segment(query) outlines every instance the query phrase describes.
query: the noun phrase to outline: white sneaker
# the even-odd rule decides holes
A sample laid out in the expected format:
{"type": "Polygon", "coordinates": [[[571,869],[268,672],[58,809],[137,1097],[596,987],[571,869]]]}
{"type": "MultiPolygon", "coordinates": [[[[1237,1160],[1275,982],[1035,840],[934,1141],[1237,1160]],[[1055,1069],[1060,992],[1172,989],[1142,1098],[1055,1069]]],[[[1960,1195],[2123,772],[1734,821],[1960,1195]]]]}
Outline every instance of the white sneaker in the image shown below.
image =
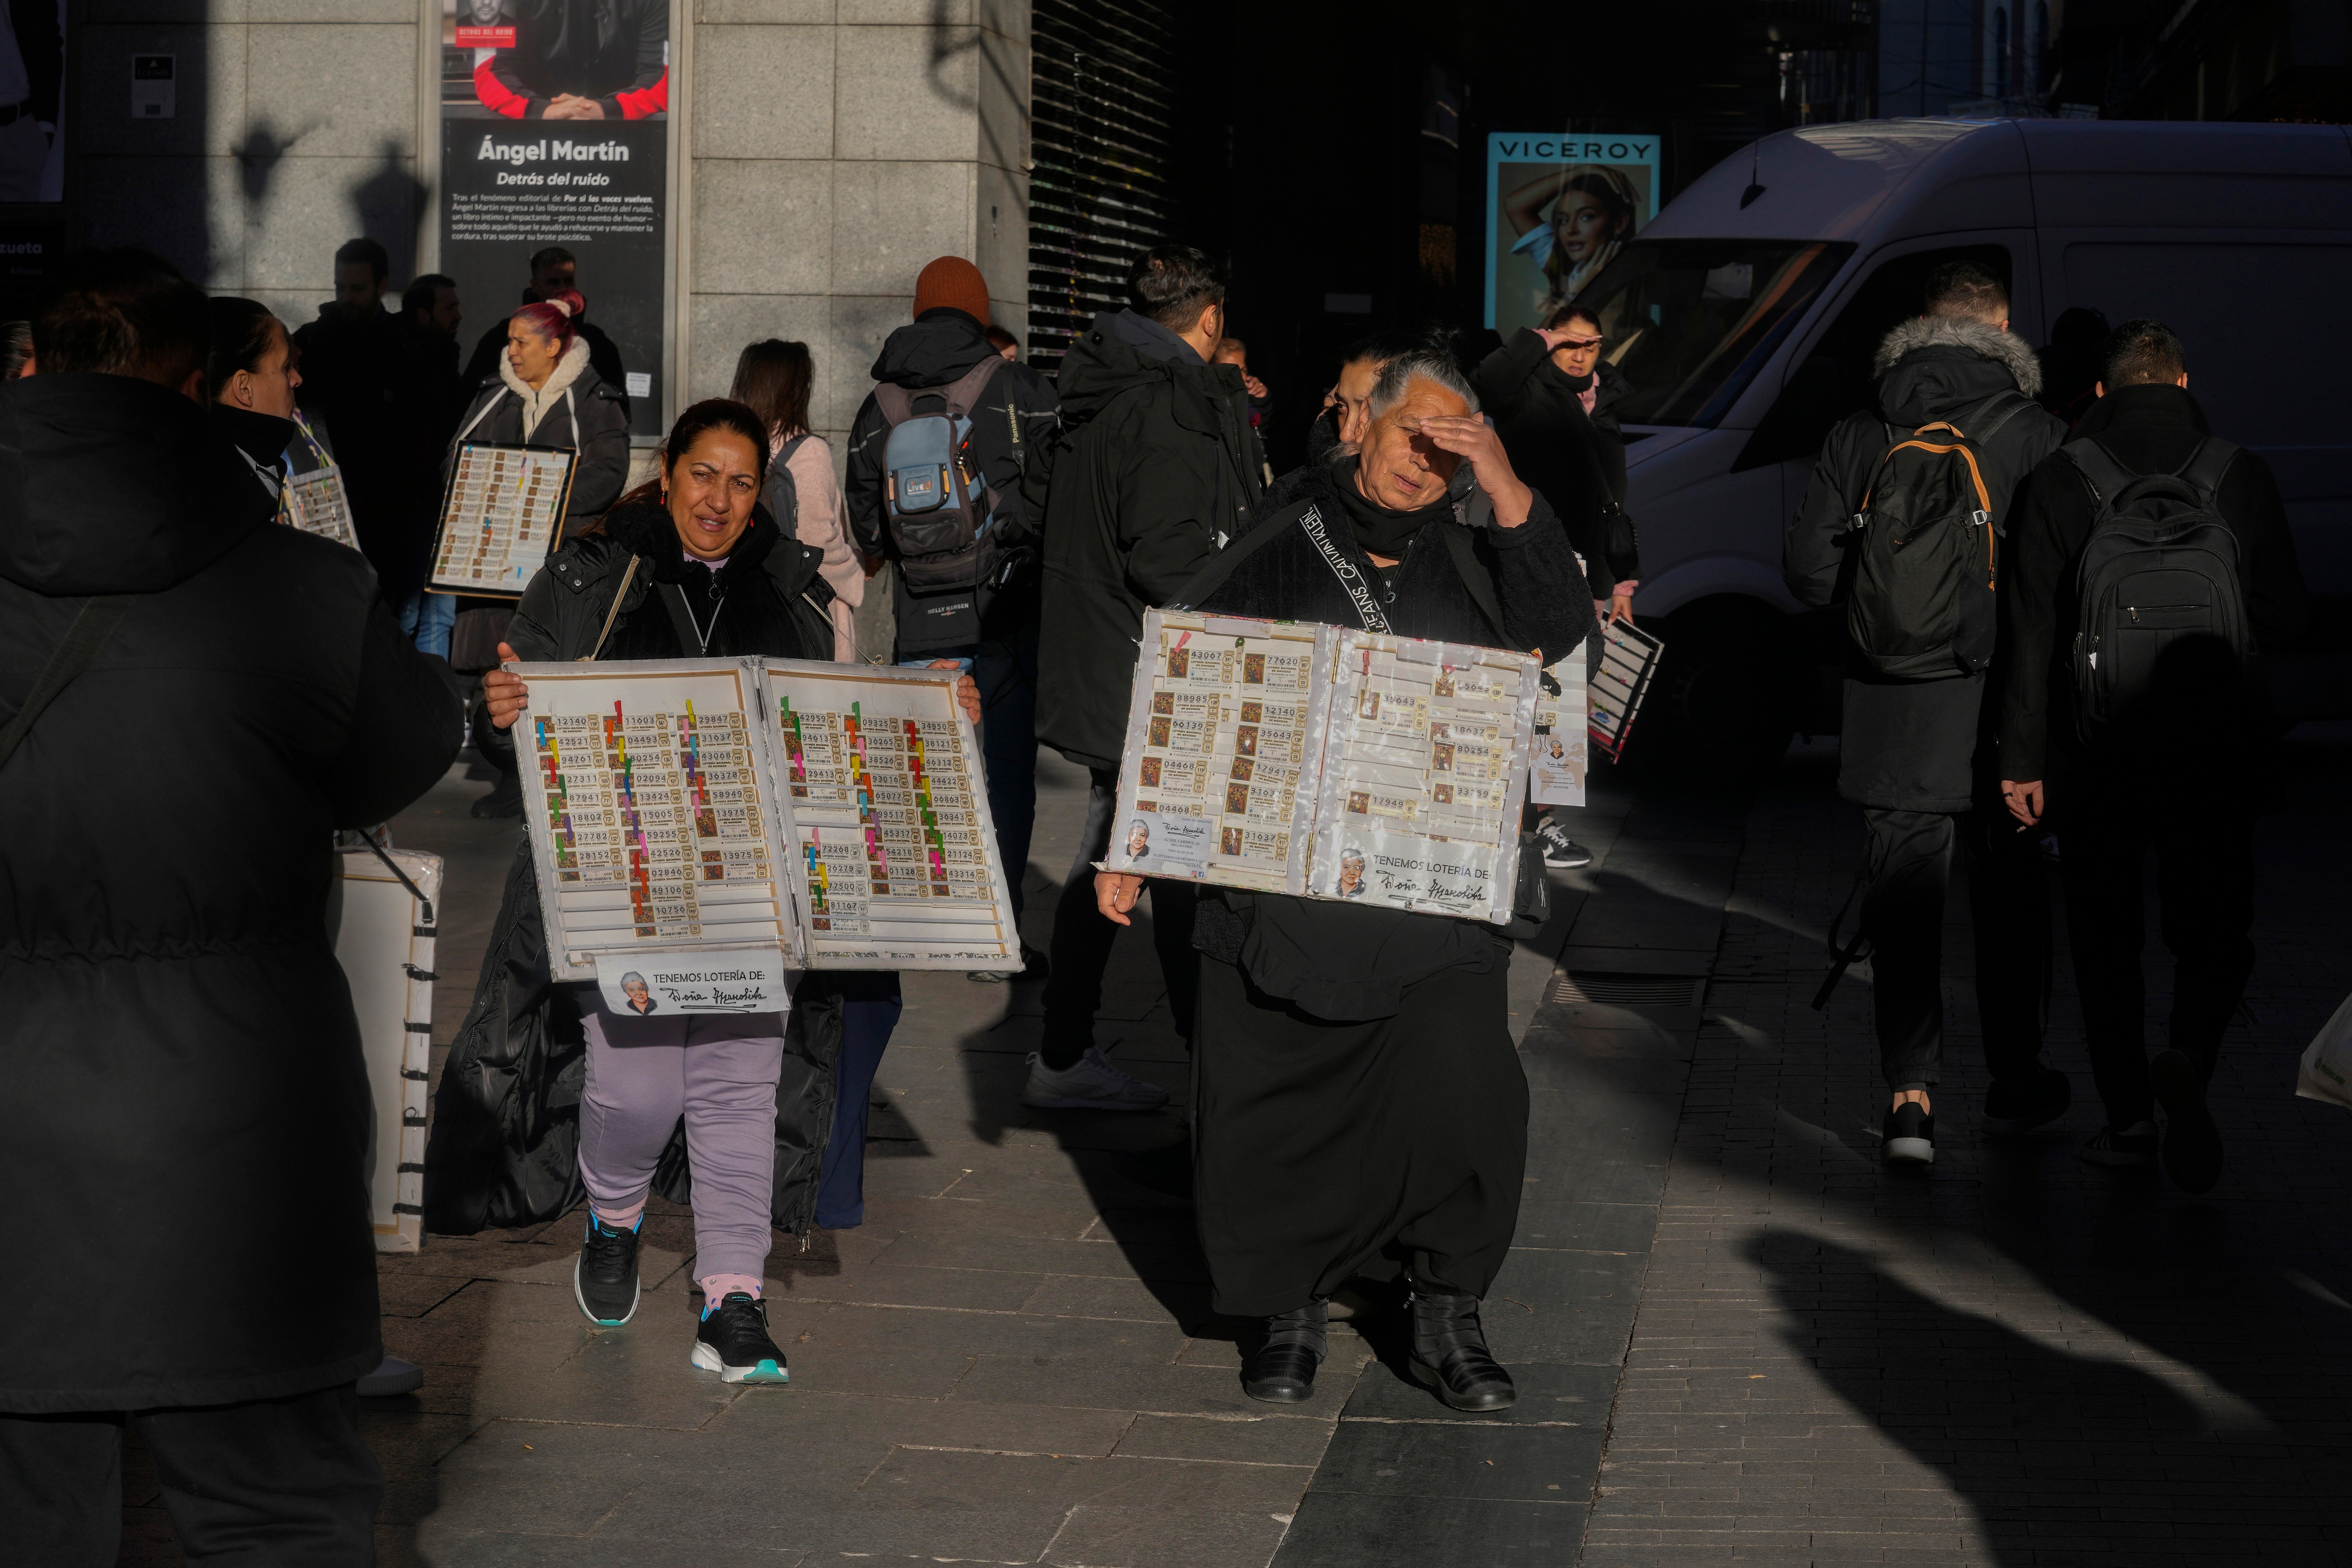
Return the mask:
{"type": "Polygon", "coordinates": [[[1112,1110],[1151,1110],[1165,1106],[1170,1097],[1165,1089],[1134,1078],[1113,1066],[1096,1047],[1089,1046],[1078,1062],[1061,1071],[1045,1068],[1038,1052],[1028,1055],[1029,1077],[1021,1098],[1024,1104],[1040,1109],[1085,1109],[1112,1110]]]}
{"type": "Polygon", "coordinates": [[[1544,863],[1549,867],[1559,868],[1577,868],[1591,865],[1592,858],[1590,851],[1571,840],[1565,826],[1554,817],[1547,817],[1534,834],[1542,849],[1544,863]]]}

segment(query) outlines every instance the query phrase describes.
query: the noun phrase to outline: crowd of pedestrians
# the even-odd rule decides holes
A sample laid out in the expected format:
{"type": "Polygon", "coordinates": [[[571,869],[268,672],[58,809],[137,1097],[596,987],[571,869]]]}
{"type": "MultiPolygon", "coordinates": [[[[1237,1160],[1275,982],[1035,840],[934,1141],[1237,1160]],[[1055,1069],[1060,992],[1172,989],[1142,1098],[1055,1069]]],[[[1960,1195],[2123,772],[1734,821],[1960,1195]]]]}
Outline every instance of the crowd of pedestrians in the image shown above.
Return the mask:
{"type": "MultiPolygon", "coordinates": [[[[632,489],[627,374],[563,248],[534,255],[528,287],[460,366],[457,285],[426,274],[392,299],[384,248],[358,239],[334,254],[335,297],[296,330],[252,300],[206,297],[144,252],[86,252],[8,352],[0,405],[0,962],[14,1001],[0,1045],[0,1174],[52,1196],[21,1216],[29,1266],[89,1289],[14,1293],[0,1312],[0,1495],[47,1561],[108,1561],[124,1422],[137,1411],[189,1552],[362,1562],[381,1479],[354,1427],[355,1383],[382,1361],[362,1158],[369,1102],[348,994],[323,931],[333,830],[379,825],[441,778],[467,738],[499,779],[477,815],[519,815],[520,662],[740,656],[856,661],[870,607],[892,629],[875,659],[958,672],[1017,915],[1034,829],[1039,744],[1088,771],[1087,817],[1042,950],[1024,945],[1018,981],[1042,983],[1043,1026],[1019,1098],[1044,1111],[1155,1111],[1171,1097],[1108,1057],[1093,1036],[1110,952],[1144,896],[1175,1026],[1192,1054],[1190,1186],[1219,1311],[1260,1321],[1238,1372],[1255,1399],[1310,1396],[1338,1290],[1388,1291],[1408,1325],[1412,1373],[1457,1410],[1502,1410],[1517,1393],[1486,1342],[1481,1304],[1513,1241],[1527,1157],[1528,1089],[1508,1028],[1507,932],[1466,920],[1095,871],[1109,847],[1137,643],[1149,608],[1175,605],[1567,656],[1633,611],[1642,580],[1610,323],[1574,298],[1617,247],[1619,192],[1596,186],[1570,222],[1528,229],[1561,298],[1472,366],[1446,331],[1378,331],[1341,351],[1297,467],[1275,474],[1265,445],[1274,400],[1228,326],[1227,277],[1198,248],[1158,245],[1046,375],[993,319],[988,279],[956,256],[923,267],[835,458],[811,415],[818,368],[807,344],[766,338],[740,349],[729,395],[687,406],[632,489]],[[476,654],[425,572],[450,463],[467,440],[578,452],[563,538],[516,603],[473,605],[476,654]],[[893,432],[940,414],[961,441],[953,504],[909,513],[888,473],[893,432]],[[289,479],[332,463],[343,474],[358,552],[289,527],[289,479]],[[157,1313],[129,1285],[162,1276],[176,1304],[157,1313]],[[208,1225],[177,1218],[181,1189],[207,1194],[208,1225]],[[91,790],[169,772],[170,790],[91,790]]],[[[1955,854],[1970,889],[1992,1133],[2047,1125],[2072,1093],[2041,1055],[2056,856],[2104,1126],[2083,1153],[2210,1189],[2223,1158],[2203,1089],[2252,963],[2251,814],[2186,818],[2152,784],[2170,750],[2260,703],[2252,656],[2293,642],[2309,612],[2275,482],[2260,458],[2213,436],[2189,389],[2189,346],[2158,322],[2069,327],[2066,386],[2048,387],[1992,273],[1955,261],[1878,347],[1874,400],[1831,432],[1785,540],[1790,590],[1845,626],[1840,793],[1861,810],[1865,860],[1846,961],[1869,954],[1890,1165],[1932,1163],[1943,1055],[1941,930],[1955,854]],[[2178,994],[2164,1049],[2143,1041],[2141,858],[2151,848],[2178,994]]],[[[761,1281],[773,1235],[860,1225],[868,1091],[902,1010],[893,972],[808,973],[782,1012],[662,1018],[552,979],[530,841],[522,838],[438,1089],[424,1178],[428,1228],[454,1234],[578,1217],[577,1306],[607,1329],[639,1314],[638,1237],[652,1197],[691,1204],[699,1307],[688,1357],[730,1383],[785,1379],[761,1281]]],[[[1529,826],[1549,866],[1586,864],[1562,810],[1529,826]]]]}

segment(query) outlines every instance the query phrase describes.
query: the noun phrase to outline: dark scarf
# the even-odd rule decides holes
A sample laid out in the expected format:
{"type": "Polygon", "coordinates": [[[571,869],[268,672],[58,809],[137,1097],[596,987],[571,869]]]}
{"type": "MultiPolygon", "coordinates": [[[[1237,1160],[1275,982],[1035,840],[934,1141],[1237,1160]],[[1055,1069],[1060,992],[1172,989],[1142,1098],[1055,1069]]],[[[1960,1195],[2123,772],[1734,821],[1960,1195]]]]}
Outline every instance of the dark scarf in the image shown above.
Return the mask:
{"type": "Polygon", "coordinates": [[[1360,459],[1352,456],[1334,467],[1335,488],[1352,521],[1358,544],[1369,553],[1391,559],[1402,559],[1421,529],[1432,522],[1451,518],[1453,504],[1451,488],[1431,505],[1402,511],[1382,507],[1362,495],[1357,481],[1360,459]]]}
{"type": "Polygon", "coordinates": [[[648,500],[620,502],[602,521],[603,531],[646,563],[638,581],[649,573],[656,590],[623,615],[605,647],[604,658],[657,658],[698,656],[731,657],[751,654],[790,658],[813,657],[802,647],[789,613],[768,577],[763,563],[782,537],[761,508],[718,572],[685,553],[667,509],[648,500]],[[707,633],[707,648],[698,649],[680,637],[663,601],[666,587],[680,590],[695,629],[707,633]]]}

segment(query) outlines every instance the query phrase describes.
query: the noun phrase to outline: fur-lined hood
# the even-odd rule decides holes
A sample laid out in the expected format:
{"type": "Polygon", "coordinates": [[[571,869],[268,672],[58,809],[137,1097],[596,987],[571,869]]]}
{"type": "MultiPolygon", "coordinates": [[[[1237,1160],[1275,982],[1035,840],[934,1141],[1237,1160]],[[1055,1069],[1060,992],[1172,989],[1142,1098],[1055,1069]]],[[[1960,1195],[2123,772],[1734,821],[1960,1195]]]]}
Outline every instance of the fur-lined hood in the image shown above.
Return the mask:
{"type": "Polygon", "coordinates": [[[2032,397],[2042,384],[2036,359],[2021,339],[1981,323],[1949,318],[1923,318],[1906,321],[1886,335],[1874,361],[1881,416],[1890,425],[1909,428],[1956,417],[2000,394],[2014,390],[2032,397]]]}
{"type": "Polygon", "coordinates": [[[2031,398],[2040,395],[2042,376],[2036,355],[2021,339],[2009,332],[1978,321],[1950,317],[1921,317],[1906,321],[1888,332],[1874,356],[1873,375],[1885,376],[1907,355],[1923,349],[1941,347],[1966,350],[2007,368],[2019,391],[2031,398]]]}

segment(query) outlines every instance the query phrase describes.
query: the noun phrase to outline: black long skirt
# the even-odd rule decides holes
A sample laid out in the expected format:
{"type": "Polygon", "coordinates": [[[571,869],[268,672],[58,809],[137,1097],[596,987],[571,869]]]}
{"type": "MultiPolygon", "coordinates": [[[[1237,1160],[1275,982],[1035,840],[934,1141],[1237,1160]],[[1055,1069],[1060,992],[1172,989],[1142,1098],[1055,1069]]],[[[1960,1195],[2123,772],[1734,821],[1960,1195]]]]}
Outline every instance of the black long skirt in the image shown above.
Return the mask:
{"type": "Polygon", "coordinates": [[[1195,1205],[1219,1312],[1256,1318],[1294,1310],[1360,1273],[1392,1274],[1400,1263],[1419,1287],[1440,1293],[1483,1296],[1505,1258],[1516,1226],[1525,1166],[1529,1091],[1507,1028],[1507,960],[1484,972],[1450,968],[1406,987],[1399,1014],[1371,1022],[1328,1022],[1255,989],[1238,965],[1202,954],[1195,1062],[1195,1205]]]}

